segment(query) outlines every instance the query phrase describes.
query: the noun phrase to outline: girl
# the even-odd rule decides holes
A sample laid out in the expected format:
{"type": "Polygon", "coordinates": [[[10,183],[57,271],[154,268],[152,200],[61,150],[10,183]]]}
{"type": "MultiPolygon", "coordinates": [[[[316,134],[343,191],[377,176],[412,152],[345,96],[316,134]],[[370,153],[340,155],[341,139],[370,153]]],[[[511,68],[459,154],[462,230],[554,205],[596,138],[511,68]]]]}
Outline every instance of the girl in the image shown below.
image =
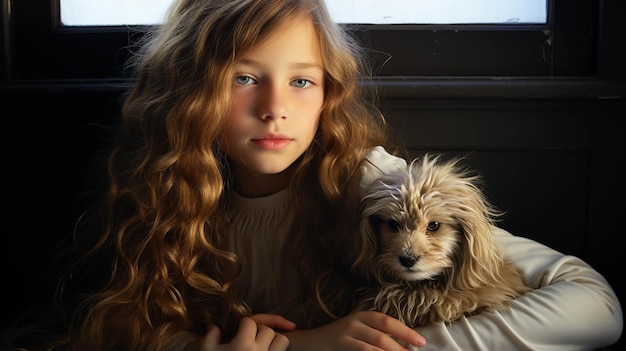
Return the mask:
{"type": "Polygon", "coordinates": [[[414,331],[393,318],[374,312],[351,313],[350,282],[338,258],[343,236],[356,228],[359,183],[403,160],[375,146],[388,144],[386,125],[371,97],[359,89],[359,81],[368,76],[363,54],[348,34],[331,21],[322,0],[178,0],[166,20],[146,41],[134,61],[138,79],[123,104],[121,134],[108,162],[109,187],[98,211],[80,223],[76,244],[86,251],[59,288],[61,311],[66,311],[67,331],[49,345],[72,350],[309,350],[403,350],[408,344],[426,349],[590,349],[613,343],[621,334],[622,320],[619,303],[607,282],[584,262],[498,230],[503,251],[524,271],[526,281],[539,288],[517,300],[511,312],[482,314],[447,325],[433,325],[414,331]]]}

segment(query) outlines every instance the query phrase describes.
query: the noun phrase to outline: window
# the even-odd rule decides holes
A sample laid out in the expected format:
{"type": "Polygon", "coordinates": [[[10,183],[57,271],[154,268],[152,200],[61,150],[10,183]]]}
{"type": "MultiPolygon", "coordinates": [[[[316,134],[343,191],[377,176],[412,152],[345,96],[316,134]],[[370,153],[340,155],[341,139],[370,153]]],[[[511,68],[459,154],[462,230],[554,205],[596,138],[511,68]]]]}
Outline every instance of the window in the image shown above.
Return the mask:
{"type": "MultiPolygon", "coordinates": [[[[381,24],[485,24],[508,23],[543,24],[547,23],[547,0],[508,0],[504,2],[497,0],[482,0],[469,2],[464,0],[385,0],[325,0],[334,20],[340,23],[381,24]]],[[[162,22],[165,13],[172,0],[60,0],[60,23],[69,26],[80,26],[91,25],[95,26],[157,24],[162,22]]]]}
{"type": "MultiPolygon", "coordinates": [[[[377,76],[385,77],[419,77],[427,79],[445,77],[497,77],[593,77],[598,74],[596,66],[597,53],[599,2],[595,0],[548,0],[544,13],[526,23],[511,21],[500,24],[471,23],[467,24],[348,24],[365,46],[371,48],[377,76]],[[541,17],[545,17],[545,23],[534,23],[541,22],[541,17]]],[[[82,26],[60,26],[60,2],[69,0],[33,1],[4,1],[11,9],[3,8],[5,25],[12,29],[9,35],[5,35],[3,47],[7,49],[4,79],[21,81],[44,80],[87,80],[105,81],[125,79],[123,67],[134,39],[143,34],[141,26],[110,26],[104,27],[82,26]]],[[[114,2],[97,0],[97,3],[105,4],[114,2]]],[[[475,5],[487,0],[470,2],[475,5]]],[[[522,3],[534,3],[534,0],[527,0],[522,3]]],[[[348,0],[331,0],[343,3],[348,0]]],[[[88,0],[74,0],[82,3],[88,0]]],[[[394,0],[383,0],[387,3],[394,0]]]]}

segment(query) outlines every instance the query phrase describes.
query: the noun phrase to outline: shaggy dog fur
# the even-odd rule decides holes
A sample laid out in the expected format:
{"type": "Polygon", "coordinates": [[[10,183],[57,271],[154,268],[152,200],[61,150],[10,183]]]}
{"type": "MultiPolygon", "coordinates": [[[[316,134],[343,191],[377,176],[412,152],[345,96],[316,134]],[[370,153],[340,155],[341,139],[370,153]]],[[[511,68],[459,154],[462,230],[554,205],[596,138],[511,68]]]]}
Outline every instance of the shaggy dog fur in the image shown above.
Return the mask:
{"type": "Polygon", "coordinates": [[[360,237],[355,241],[352,268],[360,277],[366,280],[369,287],[361,289],[358,310],[376,310],[395,317],[412,327],[437,322],[449,322],[486,310],[501,311],[509,308],[511,300],[530,290],[523,282],[520,273],[503,259],[492,235],[493,222],[499,214],[488,202],[477,184],[479,178],[459,166],[459,159],[445,162],[438,157],[426,155],[420,159],[416,159],[403,170],[382,176],[369,185],[362,200],[363,204],[360,237]]]}

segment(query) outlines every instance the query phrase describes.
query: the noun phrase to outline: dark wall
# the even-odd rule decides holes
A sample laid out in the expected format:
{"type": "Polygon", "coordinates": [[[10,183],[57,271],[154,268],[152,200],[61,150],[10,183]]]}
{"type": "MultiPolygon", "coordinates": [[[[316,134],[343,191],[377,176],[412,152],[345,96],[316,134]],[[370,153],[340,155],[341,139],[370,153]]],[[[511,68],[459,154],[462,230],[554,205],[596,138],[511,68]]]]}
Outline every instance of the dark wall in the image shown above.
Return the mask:
{"type": "Polygon", "coordinates": [[[2,171],[2,218],[0,228],[2,234],[1,255],[1,272],[7,297],[0,308],[2,312],[0,328],[4,329],[39,298],[49,298],[49,282],[55,278],[45,271],[49,262],[47,255],[56,252],[55,248],[70,232],[80,210],[81,200],[97,178],[96,166],[107,143],[108,127],[112,125],[118,106],[118,91],[53,88],[30,86],[29,88],[15,87],[11,89],[0,90],[2,145],[3,154],[2,171]]]}

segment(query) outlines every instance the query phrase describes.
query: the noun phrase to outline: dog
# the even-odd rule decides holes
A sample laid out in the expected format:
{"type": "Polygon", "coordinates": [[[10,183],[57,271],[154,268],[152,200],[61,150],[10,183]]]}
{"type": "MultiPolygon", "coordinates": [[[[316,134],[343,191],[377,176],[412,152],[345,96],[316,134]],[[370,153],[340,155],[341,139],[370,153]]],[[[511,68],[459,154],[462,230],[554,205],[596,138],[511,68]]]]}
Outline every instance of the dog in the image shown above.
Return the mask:
{"type": "Polygon", "coordinates": [[[412,327],[438,322],[449,322],[487,310],[500,311],[508,309],[512,300],[530,290],[517,269],[504,259],[494,240],[492,232],[495,221],[502,214],[491,205],[479,187],[480,177],[461,165],[461,158],[443,161],[441,157],[427,154],[403,167],[376,179],[364,189],[359,233],[352,255],[352,271],[368,283],[357,291],[357,310],[375,310],[392,316],[412,327]]]}

